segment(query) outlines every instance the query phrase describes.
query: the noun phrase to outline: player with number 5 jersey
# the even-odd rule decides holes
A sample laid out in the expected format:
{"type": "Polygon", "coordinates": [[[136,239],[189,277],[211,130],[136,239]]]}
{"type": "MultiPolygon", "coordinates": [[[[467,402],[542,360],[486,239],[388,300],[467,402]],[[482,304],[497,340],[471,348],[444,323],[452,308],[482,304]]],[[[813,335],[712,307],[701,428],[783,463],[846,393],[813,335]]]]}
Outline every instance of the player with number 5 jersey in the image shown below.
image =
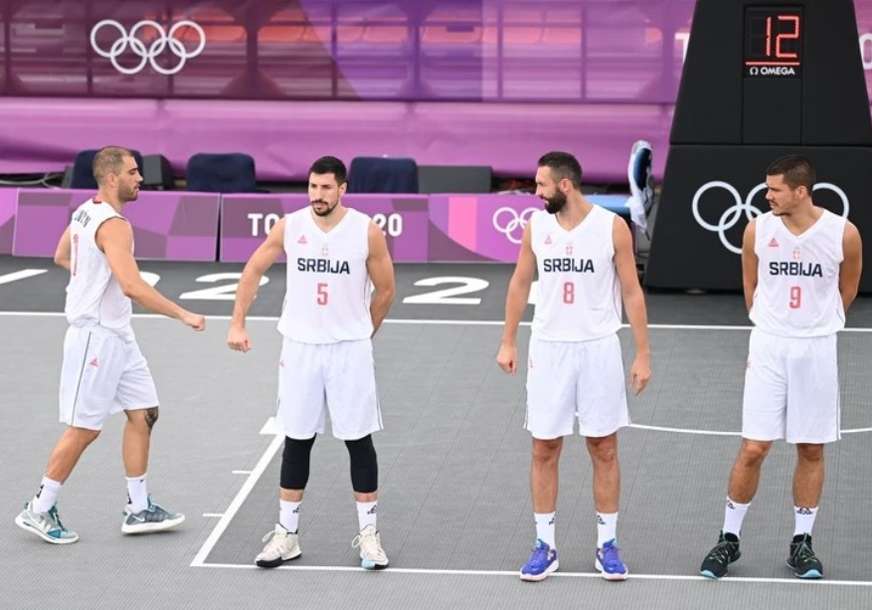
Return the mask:
{"type": "Polygon", "coordinates": [[[723,525],[717,543],[703,560],[700,573],[713,579],[726,575],[729,564],[738,559],[742,524],[758,485],[762,465],[774,440],[783,439],[796,446],[797,460],[793,483],[795,531],[788,548],[787,564],[798,578],[813,579],[824,577],[823,567],[812,548],[811,535],[824,483],[824,445],[840,438],[840,406],[836,333],[845,327],[845,313],[857,295],[862,261],[860,234],[851,222],[813,204],[812,193],[816,175],[813,164],[804,157],[792,155],[775,160],[766,171],[767,199],[772,209],[749,223],[743,236],[742,263],[745,300],[754,327],[750,335],[742,411],[742,443],[730,476],[723,525]]]}
{"type": "Polygon", "coordinates": [[[395,290],[393,268],[384,233],[368,216],[342,205],[341,200],[347,188],[345,165],[334,157],[321,157],[310,168],[308,192],[311,205],[278,220],[265,241],[249,259],[239,285],[227,342],[231,349],[246,352],[252,347],[244,322],[263,273],[284,253],[287,258],[287,291],[278,329],[284,335],[278,370],[278,426],[286,438],[281,464],[279,518],[274,528],[264,538],[266,545],[254,561],[259,567],[272,568],[301,555],[298,528],[303,493],[308,480],[310,454],[316,435],[324,432],[328,412],[334,437],[344,440],[349,453],[352,486],[357,504],[359,532],[351,544],[359,550],[362,568],[379,570],[389,565],[376,526],[378,466],[371,434],[383,428],[377,396],[371,338],[387,315],[395,290]]]}
{"type": "Polygon", "coordinates": [[[517,329],[528,300],[534,274],[538,270],[538,289],[527,363],[527,409],[524,426],[533,436],[531,478],[536,538],[532,554],[519,573],[522,580],[541,581],[558,568],[555,532],[559,458],[564,436],[573,435],[576,420],[592,460],[597,542],[593,565],[608,580],[624,580],[629,572],[619,553],[616,532],[620,489],[616,431],[629,424],[622,354],[618,334],[624,302],[637,349],[630,373],[633,390],[638,394],[647,384],[651,374],[645,302],[636,271],[630,230],[622,218],[587,201],[581,192],[581,166],[571,154],[553,151],[540,158],[536,175],[537,195],[545,201],[545,210],[535,212],[526,226],[517,263],[507,294],[504,332],[496,362],[506,373],[517,372],[517,329]]]}

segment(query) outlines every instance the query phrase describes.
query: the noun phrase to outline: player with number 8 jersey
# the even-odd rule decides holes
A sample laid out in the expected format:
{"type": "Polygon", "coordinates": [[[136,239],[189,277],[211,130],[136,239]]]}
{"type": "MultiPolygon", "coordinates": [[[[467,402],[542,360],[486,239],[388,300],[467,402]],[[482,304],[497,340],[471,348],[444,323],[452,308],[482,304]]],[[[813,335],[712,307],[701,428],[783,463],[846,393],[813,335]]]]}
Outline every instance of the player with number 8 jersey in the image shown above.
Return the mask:
{"type": "Polygon", "coordinates": [[[528,300],[534,273],[538,271],[538,290],[527,362],[527,409],[524,426],[533,436],[531,479],[536,539],[530,559],[520,570],[521,580],[540,581],[558,568],[555,531],[559,457],[564,436],[573,435],[576,419],[592,460],[597,532],[594,566],[606,580],[624,580],[629,572],[619,553],[616,534],[620,486],[617,452],[617,430],[630,424],[621,347],[617,332],[620,328],[623,298],[637,350],[630,372],[633,389],[638,395],[651,377],[645,302],[636,271],[630,230],[620,217],[587,201],[581,193],[581,168],[574,156],[563,152],[551,152],[540,158],[536,175],[536,194],[545,201],[545,210],[535,212],[526,226],[517,263],[507,294],[505,327],[496,363],[506,372],[515,374],[518,359],[516,341],[518,326],[528,300]]]}

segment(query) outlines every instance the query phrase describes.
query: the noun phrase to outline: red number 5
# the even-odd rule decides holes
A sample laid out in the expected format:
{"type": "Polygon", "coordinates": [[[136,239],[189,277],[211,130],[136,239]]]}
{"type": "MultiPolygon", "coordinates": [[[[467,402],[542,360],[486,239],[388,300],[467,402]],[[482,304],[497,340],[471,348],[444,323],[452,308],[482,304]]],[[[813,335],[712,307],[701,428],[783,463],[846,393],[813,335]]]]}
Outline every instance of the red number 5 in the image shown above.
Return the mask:
{"type": "Polygon", "coordinates": [[[322,305],[327,305],[328,301],[328,295],[327,291],[328,283],[317,283],[317,304],[322,305]]]}
{"type": "Polygon", "coordinates": [[[796,309],[800,308],[801,304],[801,286],[792,286],[790,289],[790,294],[789,307],[792,309],[796,309]]]}

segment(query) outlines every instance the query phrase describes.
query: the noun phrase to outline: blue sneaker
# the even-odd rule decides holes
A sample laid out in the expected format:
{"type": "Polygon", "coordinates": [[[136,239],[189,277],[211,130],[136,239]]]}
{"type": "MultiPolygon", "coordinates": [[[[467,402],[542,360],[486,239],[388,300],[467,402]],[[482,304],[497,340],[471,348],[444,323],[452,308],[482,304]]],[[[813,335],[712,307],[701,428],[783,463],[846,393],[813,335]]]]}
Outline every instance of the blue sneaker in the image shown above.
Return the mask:
{"type": "Polygon", "coordinates": [[[557,571],[559,567],[557,552],[541,540],[537,540],[536,544],[528,561],[520,570],[520,579],[526,581],[542,581],[551,573],[557,571]]]}
{"type": "Polygon", "coordinates": [[[621,581],[626,579],[628,575],[628,570],[626,566],[622,561],[619,554],[619,549],[614,538],[604,544],[602,548],[596,551],[595,567],[601,574],[604,579],[615,581],[621,581]]]}

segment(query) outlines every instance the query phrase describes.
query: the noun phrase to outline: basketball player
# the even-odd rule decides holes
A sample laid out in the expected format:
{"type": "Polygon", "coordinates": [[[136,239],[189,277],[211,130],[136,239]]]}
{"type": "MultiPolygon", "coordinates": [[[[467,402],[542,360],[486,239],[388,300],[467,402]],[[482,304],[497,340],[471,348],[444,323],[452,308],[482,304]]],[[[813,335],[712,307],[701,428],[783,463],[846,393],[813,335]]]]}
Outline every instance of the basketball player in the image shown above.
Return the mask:
{"type": "Polygon", "coordinates": [[[545,210],[534,213],[525,229],[517,264],[507,292],[505,328],[496,361],[505,372],[514,374],[517,369],[517,330],[528,300],[534,273],[538,269],[539,294],[533,322],[528,361],[526,429],[532,434],[531,487],[537,540],[529,560],[520,570],[521,580],[540,581],[559,567],[555,538],[555,516],[558,487],[558,463],[565,436],[572,434],[576,417],[592,461],[597,527],[596,568],[606,580],[625,580],[629,571],[620,558],[616,537],[619,497],[619,471],[616,430],[629,424],[621,349],[617,333],[621,325],[622,296],[637,348],[631,371],[631,385],[638,395],[651,378],[645,299],[639,284],[628,225],[616,215],[587,201],[581,193],[581,166],[571,154],[551,151],[539,160],[536,176],[536,194],[545,201],[545,210]]]}
{"type": "Polygon", "coordinates": [[[59,396],[60,420],[68,426],[52,452],[38,492],[15,519],[16,525],[52,544],[75,543],[80,537],[61,523],[56,504],[58,494],[87,446],[97,438],[108,415],[124,410],[127,420],[124,428],[122,453],[127,479],[128,500],[120,529],[126,534],[146,533],[173,528],[184,522],[184,515],[167,510],[152,502],[147,492],[146,476],[151,431],[158,418],[158,397],[149,367],[138,346],[131,325],[131,300],[154,312],[175,318],[197,331],[205,329],[205,319],[178,306],[141,279],[134,255],[133,229],[121,212],[124,205],[137,199],[142,178],[133,155],[123,148],[105,147],[96,154],[92,167],[98,186],[97,194],[77,208],[56,249],[55,262],[70,272],[64,309],[70,325],[65,335],[59,396]]]}
{"type": "Polygon", "coordinates": [[[329,412],[334,437],[344,440],[350,456],[351,481],[357,504],[359,532],[351,544],[359,549],[362,568],[378,570],[388,567],[388,559],[382,547],[376,519],[378,467],[371,434],[383,428],[377,399],[371,338],[387,315],[395,292],[393,267],[383,232],[366,215],[342,205],[341,200],[347,188],[345,165],[338,159],[330,156],[317,159],[309,170],[308,193],[311,205],[279,220],[249,260],[240,281],[227,341],[230,349],[246,352],[252,347],[244,321],[262,276],[283,252],[287,255],[287,289],[285,304],[278,326],[284,340],[280,356],[277,422],[286,436],[281,467],[279,521],[264,538],[265,548],[255,559],[256,565],[269,569],[301,555],[298,534],[299,512],[309,474],[310,453],[317,434],[325,432],[325,416],[329,412]]]}
{"type": "Polygon", "coordinates": [[[730,476],[724,521],[717,545],[708,553],[701,565],[700,574],[717,579],[727,574],[729,564],[740,558],[739,544],[743,520],[758,486],[761,468],[774,440],[783,439],[797,447],[797,461],[793,482],[795,528],[787,562],[796,577],[810,579],[823,577],[823,568],[812,548],[811,536],[824,481],[824,444],[840,439],[840,404],[837,363],[837,332],[844,327],[845,313],[857,294],[861,269],[861,239],[855,226],[844,218],[814,205],[811,195],[816,173],[810,161],[800,156],[787,156],[773,162],[766,171],[767,199],[772,210],[749,222],[743,236],[742,264],[745,301],[755,328],[751,331],[743,401],[741,446],[730,476]]]}

